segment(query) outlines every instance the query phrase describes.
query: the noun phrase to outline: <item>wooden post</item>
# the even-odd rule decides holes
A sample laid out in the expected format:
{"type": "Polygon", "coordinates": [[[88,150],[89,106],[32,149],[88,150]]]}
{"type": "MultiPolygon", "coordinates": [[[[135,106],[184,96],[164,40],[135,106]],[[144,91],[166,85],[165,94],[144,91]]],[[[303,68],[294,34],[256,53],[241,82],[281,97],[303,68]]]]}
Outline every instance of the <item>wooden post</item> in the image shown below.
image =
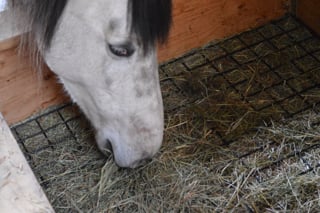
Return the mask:
{"type": "Polygon", "coordinates": [[[42,189],[22,153],[19,147],[1,113],[0,114],[0,212],[21,213],[50,212],[54,212],[42,189]]]}

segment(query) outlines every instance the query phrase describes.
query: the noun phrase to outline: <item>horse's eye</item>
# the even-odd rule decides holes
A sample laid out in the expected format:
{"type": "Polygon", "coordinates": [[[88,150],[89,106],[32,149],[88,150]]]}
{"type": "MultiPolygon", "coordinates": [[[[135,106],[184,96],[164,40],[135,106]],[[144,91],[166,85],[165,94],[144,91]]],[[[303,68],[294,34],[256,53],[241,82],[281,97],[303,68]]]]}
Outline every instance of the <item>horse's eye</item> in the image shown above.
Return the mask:
{"type": "Polygon", "coordinates": [[[134,53],[134,49],[132,45],[130,44],[114,45],[108,44],[109,48],[112,53],[113,54],[119,57],[129,57],[134,53]]]}

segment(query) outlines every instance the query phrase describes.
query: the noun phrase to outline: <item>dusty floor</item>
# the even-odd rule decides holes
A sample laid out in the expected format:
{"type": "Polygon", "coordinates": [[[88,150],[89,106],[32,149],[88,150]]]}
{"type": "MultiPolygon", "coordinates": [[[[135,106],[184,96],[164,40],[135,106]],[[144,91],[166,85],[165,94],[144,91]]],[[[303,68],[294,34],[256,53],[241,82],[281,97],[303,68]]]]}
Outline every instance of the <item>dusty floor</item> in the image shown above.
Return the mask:
{"type": "MultiPolygon", "coordinates": [[[[307,29],[292,17],[284,17],[282,19],[222,41],[213,43],[160,66],[160,75],[166,115],[166,127],[164,145],[158,156],[148,165],[140,169],[126,171],[115,167],[111,159],[107,159],[97,151],[89,124],[74,105],[69,104],[51,109],[11,128],[49,199],[57,212],[87,212],[108,211],[114,212],[187,211],[220,211],[227,210],[252,212],[256,211],[297,210],[305,203],[309,209],[313,210],[313,204],[320,206],[320,194],[317,183],[310,182],[309,192],[304,192],[303,196],[309,195],[316,201],[304,202],[297,198],[292,200],[288,199],[286,204],[273,201],[272,196],[280,200],[280,192],[276,195],[264,196],[263,190],[277,191],[277,187],[269,189],[266,183],[273,184],[285,182],[285,177],[292,177],[288,169],[304,175],[314,174],[311,178],[318,180],[320,163],[315,156],[319,156],[320,143],[318,110],[320,110],[320,39],[316,37],[307,29]],[[238,192],[248,180],[252,180],[245,191],[238,192]],[[304,165],[298,169],[292,168],[300,162],[304,165]],[[291,137],[289,130],[297,130],[295,135],[291,137]],[[237,186],[229,188],[241,180],[246,180],[237,186]],[[261,194],[249,193],[261,189],[261,194]],[[270,174],[278,179],[271,179],[270,174]],[[236,172],[235,179],[231,179],[236,172]]],[[[298,178],[291,183],[300,183],[298,178]]]]}

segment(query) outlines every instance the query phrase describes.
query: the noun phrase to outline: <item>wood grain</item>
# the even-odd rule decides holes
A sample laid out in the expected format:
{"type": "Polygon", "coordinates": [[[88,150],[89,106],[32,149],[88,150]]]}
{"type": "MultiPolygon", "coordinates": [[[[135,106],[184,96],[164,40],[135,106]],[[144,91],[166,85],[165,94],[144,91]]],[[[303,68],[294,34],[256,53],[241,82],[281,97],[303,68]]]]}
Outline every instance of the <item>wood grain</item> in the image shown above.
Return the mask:
{"type": "Polygon", "coordinates": [[[0,199],[0,212],[20,213],[23,212],[27,213],[42,212],[54,212],[54,211],[41,188],[25,158],[5,121],[1,113],[0,114],[0,199]]]}
{"type": "Polygon", "coordinates": [[[20,121],[34,113],[46,108],[53,104],[58,104],[64,102],[69,99],[63,94],[63,91],[61,85],[57,84],[56,78],[54,74],[45,67],[42,76],[41,76],[33,69],[27,57],[18,56],[17,50],[19,39],[15,38],[9,40],[4,44],[0,42],[0,47],[3,48],[0,52],[0,110],[10,124],[20,121]]]}
{"type": "Polygon", "coordinates": [[[296,7],[297,7],[296,10],[297,16],[315,32],[319,35],[320,35],[320,1],[318,0],[297,0],[296,7]]]}
{"type": "Polygon", "coordinates": [[[250,28],[254,28],[284,15],[289,10],[289,0],[271,0],[267,1],[255,0],[192,0],[188,1],[182,0],[173,0],[173,13],[174,21],[173,26],[168,43],[159,49],[159,58],[161,62],[178,56],[193,48],[199,47],[213,40],[218,40],[241,32],[250,28]]]}

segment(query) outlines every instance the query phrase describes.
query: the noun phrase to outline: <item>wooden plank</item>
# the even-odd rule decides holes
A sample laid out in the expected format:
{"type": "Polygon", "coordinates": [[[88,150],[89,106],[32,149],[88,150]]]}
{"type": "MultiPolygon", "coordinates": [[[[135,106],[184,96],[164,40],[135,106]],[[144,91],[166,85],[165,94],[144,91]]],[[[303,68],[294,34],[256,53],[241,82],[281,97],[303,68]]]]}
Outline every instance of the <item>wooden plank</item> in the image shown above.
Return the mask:
{"type": "Polygon", "coordinates": [[[0,114],[0,212],[20,213],[49,212],[54,212],[54,211],[41,188],[25,158],[13,136],[1,113],[0,114]]]}
{"type": "MultiPolygon", "coordinates": [[[[273,19],[279,18],[287,11],[289,0],[271,0],[267,1],[255,0],[192,0],[188,1],[182,0],[173,0],[173,16],[174,21],[173,28],[170,34],[168,43],[164,46],[161,46],[158,53],[160,62],[174,58],[192,49],[203,45],[213,40],[217,40],[263,24],[273,19]]],[[[69,99],[62,92],[61,86],[57,84],[54,75],[48,71],[44,76],[41,83],[35,72],[27,61],[27,58],[19,58],[16,51],[18,39],[16,38],[0,42],[0,111],[2,111],[9,124],[15,123],[48,106],[57,104],[69,99]]]]}
{"type": "Polygon", "coordinates": [[[190,0],[173,0],[173,11],[174,23],[169,40],[166,46],[160,47],[159,54],[160,61],[167,60],[178,56],[193,48],[199,47],[213,40],[218,40],[241,32],[245,30],[259,26],[282,16],[288,11],[290,4],[290,0],[270,0],[268,1],[254,0],[190,0]]]}
{"type": "Polygon", "coordinates": [[[61,85],[57,84],[54,74],[46,68],[41,76],[33,69],[27,57],[18,56],[17,49],[19,38],[10,39],[4,46],[0,41],[0,45],[4,50],[0,51],[0,109],[10,124],[20,121],[34,113],[46,108],[51,105],[65,102],[68,98],[64,94],[61,85]]]}
{"type": "Polygon", "coordinates": [[[18,47],[17,46],[20,40],[20,36],[16,36],[9,39],[6,39],[0,42],[0,50],[1,52],[6,50],[11,49],[14,47],[18,47]]]}
{"type": "Polygon", "coordinates": [[[296,9],[297,16],[315,32],[320,35],[320,1],[318,0],[297,0],[296,5],[297,8],[296,9]]]}

